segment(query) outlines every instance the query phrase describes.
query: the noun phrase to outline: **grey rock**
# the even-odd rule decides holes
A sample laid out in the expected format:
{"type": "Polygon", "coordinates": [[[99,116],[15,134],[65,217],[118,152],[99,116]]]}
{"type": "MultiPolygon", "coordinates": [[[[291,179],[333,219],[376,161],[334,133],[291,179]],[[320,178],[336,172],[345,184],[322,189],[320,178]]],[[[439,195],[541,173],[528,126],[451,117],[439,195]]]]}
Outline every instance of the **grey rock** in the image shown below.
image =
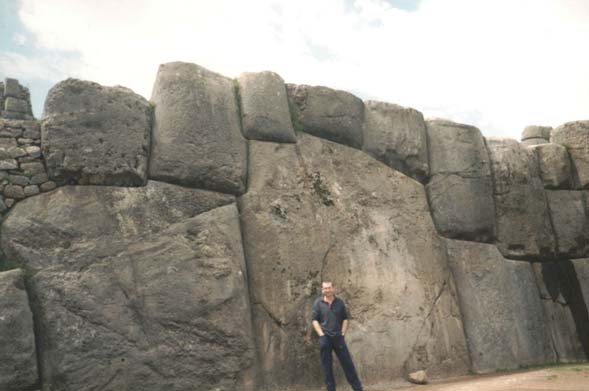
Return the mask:
{"type": "Polygon", "coordinates": [[[426,129],[423,116],[419,111],[384,102],[369,101],[365,103],[365,113],[363,131],[363,151],[391,167],[422,182],[429,176],[429,172],[426,129]]]}
{"type": "Polygon", "coordinates": [[[563,260],[557,262],[546,262],[533,264],[535,274],[547,318],[547,324],[552,336],[553,346],[559,362],[564,363],[585,360],[589,345],[587,331],[587,308],[582,298],[582,293],[573,264],[569,261],[563,260]]]}
{"type": "Polygon", "coordinates": [[[16,160],[12,159],[6,159],[0,161],[0,170],[11,170],[16,169],[18,168],[18,164],[16,160]]]}
{"type": "Polygon", "coordinates": [[[0,148],[3,148],[7,149],[11,147],[17,147],[17,143],[15,139],[13,138],[0,138],[0,148]]]}
{"type": "Polygon", "coordinates": [[[364,104],[360,99],[350,93],[321,86],[314,86],[287,84],[289,99],[295,122],[303,131],[319,137],[359,149],[362,148],[362,127],[364,119],[364,104]]]}
{"type": "Polygon", "coordinates": [[[37,161],[35,162],[22,163],[20,166],[21,169],[26,176],[32,176],[40,174],[45,174],[46,172],[45,168],[42,162],[37,161]]]}
{"type": "Polygon", "coordinates": [[[2,110],[0,113],[0,117],[3,117],[7,119],[19,120],[32,119],[32,115],[20,112],[10,111],[6,110],[2,110]]]}
{"type": "Polygon", "coordinates": [[[493,196],[493,188],[489,158],[481,132],[477,128],[444,120],[426,120],[429,151],[429,160],[431,177],[426,189],[433,219],[439,233],[445,237],[482,242],[492,242],[495,237],[495,210],[493,196]]]}
{"type": "Polygon", "coordinates": [[[26,197],[29,197],[40,193],[40,191],[39,186],[35,185],[29,185],[24,187],[24,193],[26,197]]]}
{"type": "Polygon", "coordinates": [[[17,79],[9,78],[5,78],[4,83],[4,97],[7,98],[5,97],[21,98],[22,96],[22,88],[17,79]]]}
{"type": "Polygon", "coordinates": [[[15,204],[15,200],[10,198],[6,198],[5,201],[5,205],[8,207],[6,208],[10,208],[15,204]]]}
{"type": "Polygon", "coordinates": [[[46,182],[41,184],[40,187],[41,192],[45,192],[50,191],[56,188],[57,186],[57,184],[53,181],[48,181],[46,182]]]}
{"type": "Polygon", "coordinates": [[[240,128],[240,123],[233,82],[225,77],[207,70],[195,64],[176,62],[160,65],[151,100],[155,103],[155,116],[152,153],[150,163],[150,178],[166,181],[183,185],[234,194],[241,194],[246,191],[247,171],[247,140],[243,138],[240,128]]]}
{"type": "Polygon", "coordinates": [[[8,98],[5,98],[4,108],[7,112],[8,111],[23,113],[28,113],[28,102],[22,99],[19,99],[11,97],[7,97],[8,98]]]}
{"type": "Polygon", "coordinates": [[[469,365],[454,285],[446,261],[445,249],[432,223],[423,186],[360,151],[302,133],[296,145],[251,141],[250,145],[249,192],[239,198],[246,257],[247,261],[260,366],[262,386],[272,389],[283,387],[319,387],[322,383],[318,354],[318,343],[309,321],[311,305],[320,292],[321,279],[332,280],[349,307],[352,319],[346,338],[360,372],[375,382],[405,375],[407,368],[427,367],[431,377],[463,373],[469,365]],[[389,289],[392,284],[403,289],[389,289]]]}
{"type": "Polygon", "coordinates": [[[447,240],[448,259],[456,284],[473,370],[478,373],[492,372],[498,369],[513,369],[519,366],[540,364],[553,361],[554,357],[550,343],[550,332],[547,327],[543,309],[531,264],[527,262],[505,260],[494,245],[454,240],[447,240]]]}
{"type": "Polygon", "coordinates": [[[96,83],[74,79],[68,79],[55,85],[49,92],[45,103],[42,129],[43,139],[43,152],[45,156],[49,176],[53,179],[75,181],[81,184],[98,184],[105,185],[138,186],[145,184],[152,123],[152,108],[144,98],[123,87],[104,87],[96,83]]]}
{"type": "Polygon", "coordinates": [[[425,370],[418,370],[420,371],[413,372],[408,374],[408,381],[415,384],[427,384],[428,382],[427,378],[427,374],[425,370]]]}
{"type": "Polygon", "coordinates": [[[33,327],[33,318],[25,285],[23,271],[18,269],[0,272],[0,347],[0,390],[27,390],[39,385],[37,367],[37,360],[35,346],[35,337],[33,327]]]}
{"type": "Polygon", "coordinates": [[[22,136],[23,130],[19,128],[6,127],[5,125],[0,132],[0,137],[7,137],[14,138],[22,136]]]}
{"type": "Polygon", "coordinates": [[[556,248],[555,240],[542,180],[540,176],[539,165],[537,155],[513,139],[495,138],[487,138],[487,144],[494,174],[494,196],[496,212],[497,245],[504,257],[512,259],[524,259],[532,261],[538,261],[554,259],[556,248]]]}
{"type": "Polygon", "coordinates": [[[17,142],[19,145],[27,144],[31,144],[33,141],[32,139],[26,138],[19,138],[18,137],[17,142]]]}
{"type": "Polygon", "coordinates": [[[532,138],[524,140],[521,143],[522,145],[527,146],[540,145],[549,143],[549,141],[545,139],[541,138],[532,138]]]}
{"type": "Polygon", "coordinates": [[[24,131],[22,135],[22,137],[29,139],[40,139],[41,137],[40,127],[39,123],[35,122],[32,126],[28,126],[24,131]]]}
{"type": "Polygon", "coordinates": [[[29,184],[29,178],[25,176],[19,175],[11,175],[10,178],[10,183],[15,185],[24,186],[29,184]]]}
{"type": "Polygon", "coordinates": [[[285,85],[283,80],[278,74],[271,72],[260,72],[256,73],[242,73],[238,79],[242,119],[243,133],[246,138],[256,140],[290,143],[296,143],[296,136],[292,124],[285,85]]]}
{"type": "Polygon", "coordinates": [[[4,188],[3,192],[4,196],[8,198],[13,198],[18,200],[21,199],[25,198],[25,195],[24,190],[22,186],[14,185],[8,185],[4,188]]]}
{"type": "Polygon", "coordinates": [[[522,133],[521,140],[524,141],[530,139],[542,139],[546,141],[550,140],[550,135],[553,127],[543,126],[539,126],[533,125],[525,128],[522,133]]]}
{"type": "Polygon", "coordinates": [[[15,147],[10,147],[9,149],[8,147],[7,153],[10,157],[14,159],[28,155],[27,154],[27,153],[23,148],[15,147]]]}
{"type": "Polygon", "coordinates": [[[42,174],[38,174],[31,176],[30,181],[29,179],[30,184],[37,185],[39,185],[48,181],[48,177],[47,174],[41,173],[42,174]]]}
{"type": "Polygon", "coordinates": [[[575,180],[575,184],[576,188],[589,189],[589,120],[585,121],[579,121],[569,122],[554,129],[551,135],[551,142],[563,145],[567,148],[571,158],[575,180]]]}
{"type": "Polygon", "coordinates": [[[549,143],[535,145],[528,147],[538,155],[540,174],[546,188],[553,189],[564,189],[571,188],[573,182],[569,155],[565,147],[559,144],[549,143]]]}
{"type": "Polygon", "coordinates": [[[587,212],[587,192],[579,191],[556,190],[554,191],[546,191],[547,198],[553,226],[558,246],[558,258],[584,258],[589,256],[589,222],[587,212]]]}
{"type": "Polygon", "coordinates": [[[25,147],[24,149],[26,153],[33,157],[40,157],[41,155],[41,151],[40,147],[36,146],[27,146],[29,147],[25,147]]]}

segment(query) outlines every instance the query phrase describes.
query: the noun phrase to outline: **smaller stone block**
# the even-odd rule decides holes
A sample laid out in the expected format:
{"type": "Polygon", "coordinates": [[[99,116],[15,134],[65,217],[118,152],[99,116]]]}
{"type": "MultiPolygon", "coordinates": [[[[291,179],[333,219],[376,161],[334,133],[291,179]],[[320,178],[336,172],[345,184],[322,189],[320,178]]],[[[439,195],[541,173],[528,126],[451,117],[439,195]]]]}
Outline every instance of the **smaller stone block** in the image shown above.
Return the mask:
{"type": "Polygon", "coordinates": [[[40,185],[40,190],[43,192],[51,191],[57,187],[57,184],[53,181],[49,181],[40,185]]]}
{"type": "Polygon", "coordinates": [[[26,197],[32,196],[40,193],[40,191],[39,186],[35,185],[29,185],[24,187],[24,193],[26,197]]]}
{"type": "Polygon", "coordinates": [[[8,185],[4,188],[3,192],[5,197],[8,198],[21,199],[25,198],[25,195],[24,190],[22,186],[14,185],[8,185]]]}
{"type": "Polygon", "coordinates": [[[27,154],[33,157],[40,157],[41,155],[41,151],[40,147],[36,146],[29,146],[24,148],[27,154]]]}
{"type": "Polygon", "coordinates": [[[549,143],[549,141],[545,139],[541,138],[532,138],[521,141],[523,142],[520,143],[525,146],[539,145],[549,143]]]}
{"type": "Polygon", "coordinates": [[[31,177],[29,182],[30,184],[39,185],[48,181],[49,179],[47,175],[48,174],[42,173],[34,175],[31,177]]]}
{"type": "Polygon", "coordinates": [[[10,97],[17,98],[21,98],[22,96],[22,88],[17,79],[10,78],[6,78],[4,82],[4,94],[5,98],[10,97]]]}
{"type": "Polygon", "coordinates": [[[5,205],[9,208],[10,208],[15,204],[15,200],[10,198],[6,198],[5,201],[5,205]]]}
{"type": "Polygon", "coordinates": [[[522,141],[530,139],[542,139],[546,141],[550,140],[550,135],[553,127],[542,126],[538,126],[534,125],[526,127],[522,133],[521,138],[522,141]]]}
{"type": "Polygon", "coordinates": [[[28,176],[33,176],[39,174],[44,174],[46,173],[44,165],[40,162],[30,162],[28,163],[22,163],[20,167],[25,175],[28,176]]]}
{"type": "Polygon", "coordinates": [[[285,85],[283,80],[278,74],[271,72],[260,72],[258,73],[242,73],[238,79],[241,104],[242,123],[244,136],[249,139],[287,143],[296,143],[296,136],[292,124],[285,85]]]}
{"type": "Polygon", "coordinates": [[[362,127],[364,120],[364,104],[360,99],[350,93],[321,86],[314,86],[287,84],[287,88],[296,123],[301,126],[302,130],[310,134],[359,149],[362,147],[362,127]]]}
{"type": "Polygon", "coordinates": [[[6,159],[4,160],[0,160],[0,170],[11,170],[16,169],[18,168],[18,164],[16,160],[12,159],[6,159]]]}
{"type": "Polygon", "coordinates": [[[569,122],[554,129],[551,135],[551,142],[565,146],[569,152],[574,170],[576,174],[575,182],[576,188],[585,189],[589,189],[589,120],[584,121],[579,121],[569,122]]]}
{"type": "Polygon", "coordinates": [[[554,189],[570,189],[572,185],[572,178],[570,160],[568,153],[565,147],[559,144],[549,143],[535,145],[528,147],[537,154],[541,177],[543,181],[545,188],[554,189]]]}
{"type": "Polygon", "coordinates": [[[28,185],[29,183],[29,178],[25,176],[19,175],[14,175],[10,176],[10,183],[15,185],[24,186],[28,185]]]}
{"type": "Polygon", "coordinates": [[[28,113],[28,102],[22,99],[14,98],[12,97],[8,97],[5,99],[4,108],[7,112],[8,111],[24,113],[28,113]]]}
{"type": "Polygon", "coordinates": [[[27,156],[27,152],[22,148],[16,147],[11,147],[7,149],[7,152],[10,157],[11,158],[16,159],[20,157],[27,156]]]}

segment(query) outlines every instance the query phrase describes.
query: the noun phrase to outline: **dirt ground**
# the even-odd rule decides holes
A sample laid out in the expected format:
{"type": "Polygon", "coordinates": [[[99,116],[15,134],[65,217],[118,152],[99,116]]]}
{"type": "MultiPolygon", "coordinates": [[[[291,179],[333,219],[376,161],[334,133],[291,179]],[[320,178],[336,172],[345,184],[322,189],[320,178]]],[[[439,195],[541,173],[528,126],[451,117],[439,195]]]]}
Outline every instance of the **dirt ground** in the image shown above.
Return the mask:
{"type": "Polygon", "coordinates": [[[519,372],[479,376],[471,376],[455,380],[425,385],[416,385],[400,388],[374,389],[374,391],[589,391],[589,363],[552,367],[519,372]]]}

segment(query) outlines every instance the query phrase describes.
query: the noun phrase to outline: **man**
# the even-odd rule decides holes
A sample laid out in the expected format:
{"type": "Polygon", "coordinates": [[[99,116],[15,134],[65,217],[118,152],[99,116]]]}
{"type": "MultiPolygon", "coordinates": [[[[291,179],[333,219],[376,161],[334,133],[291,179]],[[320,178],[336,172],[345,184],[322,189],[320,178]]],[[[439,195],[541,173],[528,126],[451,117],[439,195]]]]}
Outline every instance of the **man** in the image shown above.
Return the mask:
{"type": "Polygon", "coordinates": [[[335,351],[347,379],[354,391],[362,391],[362,386],[358,377],[344,338],[348,325],[348,317],[346,307],[343,301],[335,296],[335,290],[332,282],[325,280],[322,284],[322,296],[315,301],[312,311],[312,325],[319,336],[321,360],[324,373],[326,386],[328,391],[335,391],[336,389],[333,373],[332,356],[332,351],[335,351]]]}

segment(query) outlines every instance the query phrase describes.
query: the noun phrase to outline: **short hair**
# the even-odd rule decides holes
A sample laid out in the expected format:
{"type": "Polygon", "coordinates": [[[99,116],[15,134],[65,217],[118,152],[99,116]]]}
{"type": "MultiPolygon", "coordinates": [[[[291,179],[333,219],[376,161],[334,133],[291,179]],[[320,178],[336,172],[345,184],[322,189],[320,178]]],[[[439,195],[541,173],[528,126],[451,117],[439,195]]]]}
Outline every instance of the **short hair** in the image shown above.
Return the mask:
{"type": "Polygon", "coordinates": [[[333,287],[334,287],[334,283],[332,281],[326,280],[328,281],[322,281],[322,285],[325,284],[329,284],[333,287]]]}

